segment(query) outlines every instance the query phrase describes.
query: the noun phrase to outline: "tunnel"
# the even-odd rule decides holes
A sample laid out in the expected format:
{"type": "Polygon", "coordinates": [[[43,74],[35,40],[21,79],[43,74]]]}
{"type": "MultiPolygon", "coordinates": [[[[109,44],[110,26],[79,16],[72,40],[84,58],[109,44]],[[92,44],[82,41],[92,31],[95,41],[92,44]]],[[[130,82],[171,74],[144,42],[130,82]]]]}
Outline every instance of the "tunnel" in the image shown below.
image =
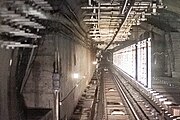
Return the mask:
{"type": "Polygon", "coordinates": [[[180,17],[180,0],[0,0],[0,120],[179,120],[180,118],[180,17]]]}

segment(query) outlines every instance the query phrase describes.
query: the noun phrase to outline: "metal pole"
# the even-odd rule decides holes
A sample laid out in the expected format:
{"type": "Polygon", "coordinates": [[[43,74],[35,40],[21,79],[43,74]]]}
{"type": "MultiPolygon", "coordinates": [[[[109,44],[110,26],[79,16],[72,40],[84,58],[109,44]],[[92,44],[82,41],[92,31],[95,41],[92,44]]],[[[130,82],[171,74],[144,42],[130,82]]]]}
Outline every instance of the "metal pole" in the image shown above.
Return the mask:
{"type": "Polygon", "coordinates": [[[135,78],[137,81],[138,77],[138,53],[137,42],[135,45],[135,78]]]}
{"type": "Polygon", "coordinates": [[[59,77],[60,77],[58,73],[54,73],[53,76],[53,87],[55,99],[55,106],[54,104],[55,108],[55,120],[59,120],[59,99],[60,85],[60,81],[59,77]]]}
{"type": "Polygon", "coordinates": [[[58,40],[56,38],[55,40],[55,52],[54,56],[55,54],[54,58],[55,56],[54,60],[54,64],[53,67],[54,67],[52,79],[53,80],[53,84],[54,98],[54,105],[55,113],[54,117],[55,115],[55,120],[59,120],[60,116],[60,112],[59,108],[60,110],[59,103],[60,95],[59,97],[60,89],[60,81],[61,67],[61,63],[60,59],[59,52],[58,40]]]}
{"type": "Polygon", "coordinates": [[[148,54],[148,38],[146,41],[146,84],[148,88],[149,84],[149,78],[148,80],[149,76],[149,72],[148,70],[149,68],[149,63],[148,65],[149,60],[147,59],[149,59],[148,54]]]}
{"type": "Polygon", "coordinates": [[[59,120],[59,91],[55,91],[55,120],[59,120]]]}

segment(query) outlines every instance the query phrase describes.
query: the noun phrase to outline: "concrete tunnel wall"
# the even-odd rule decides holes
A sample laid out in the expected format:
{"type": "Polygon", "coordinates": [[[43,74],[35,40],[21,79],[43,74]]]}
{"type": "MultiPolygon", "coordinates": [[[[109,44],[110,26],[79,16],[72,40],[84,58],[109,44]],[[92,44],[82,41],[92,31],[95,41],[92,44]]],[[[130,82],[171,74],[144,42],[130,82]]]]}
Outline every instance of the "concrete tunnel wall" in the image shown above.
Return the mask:
{"type": "Polygon", "coordinates": [[[18,101],[16,91],[16,73],[17,57],[18,49],[13,50],[9,49],[6,49],[0,48],[0,120],[7,120],[11,119],[14,120],[18,119],[20,113],[17,113],[21,110],[19,108],[18,101]]]}
{"type": "Polygon", "coordinates": [[[68,97],[62,101],[62,105],[60,106],[61,110],[60,112],[61,114],[61,118],[65,118],[65,117],[69,118],[72,113],[74,108],[77,104],[78,100],[89,81],[90,81],[94,71],[95,67],[92,63],[93,60],[95,60],[95,53],[93,53],[88,49],[77,43],[73,40],[67,37],[60,34],[53,34],[55,35],[50,34],[52,35],[47,35],[44,37],[44,41],[43,45],[40,46],[37,56],[34,62],[32,70],[26,85],[23,93],[25,101],[27,107],[48,108],[54,108],[54,98],[52,82],[52,77],[54,57],[55,44],[58,45],[59,49],[60,57],[62,65],[62,76],[60,80],[61,91],[60,96],[61,101],[64,97],[68,97]],[[72,76],[73,73],[79,73],[80,78],[76,79],[73,79],[72,76]],[[78,87],[75,87],[78,82],[80,82],[79,83],[78,87]],[[70,93],[68,96],[66,94],[70,93]],[[57,43],[54,42],[57,41],[57,43]]]}
{"type": "Polygon", "coordinates": [[[1,48],[0,51],[0,59],[1,63],[0,72],[0,89],[1,87],[0,92],[0,119],[8,119],[8,108],[7,110],[8,106],[8,88],[9,72],[7,71],[10,71],[9,65],[9,61],[11,57],[11,51],[9,50],[5,50],[1,48]]]}

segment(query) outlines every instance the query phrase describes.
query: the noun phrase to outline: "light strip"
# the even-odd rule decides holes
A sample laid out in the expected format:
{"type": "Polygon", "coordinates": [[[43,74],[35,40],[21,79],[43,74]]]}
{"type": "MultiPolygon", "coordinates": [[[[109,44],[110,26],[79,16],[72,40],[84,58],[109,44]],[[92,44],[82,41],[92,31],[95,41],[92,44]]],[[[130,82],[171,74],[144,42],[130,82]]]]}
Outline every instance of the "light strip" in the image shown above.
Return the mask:
{"type": "MultiPolygon", "coordinates": [[[[102,7],[101,5],[100,9],[109,9],[112,10],[110,9],[116,10],[114,9],[118,10],[121,8],[119,7],[102,7]]],[[[94,6],[90,7],[92,6],[88,7],[81,7],[81,9],[99,9],[99,7],[94,6]]]]}

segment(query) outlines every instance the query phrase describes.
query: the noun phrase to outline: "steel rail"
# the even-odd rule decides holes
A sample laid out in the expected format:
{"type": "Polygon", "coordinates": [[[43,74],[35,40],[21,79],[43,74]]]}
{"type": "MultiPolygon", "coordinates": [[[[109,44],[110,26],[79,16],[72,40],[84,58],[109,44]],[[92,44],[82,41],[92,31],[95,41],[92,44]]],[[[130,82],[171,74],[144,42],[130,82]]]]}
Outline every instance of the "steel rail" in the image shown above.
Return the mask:
{"type": "Polygon", "coordinates": [[[118,87],[118,88],[122,94],[126,102],[130,108],[132,113],[133,113],[134,116],[136,120],[141,120],[141,119],[138,115],[138,114],[134,108],[132,104],[128,98],[126,94],[122,88],[119,82],[118,83],[118,79],[113,75],[114,80],[118,87]]]}
{"type": "Polygon", "coordinates": [[[142,92],[145,90],[146,92],[147,88],[146,88],[142,85],[136,81],[132,80],[133,78],[131,77],[126,73],[119,68],[117,67],[115,67],[116,71],[121,74],[122,74],[122,77],[127,80],[132,87],[139,92],[142,97],[147,101],[148,101],[148,102],[159,114],[162,114],[162,117],[161,115],[162,119],[167,120],[173,120],[173,118],[169,118],[171,117],[167,115],[169,114],[164,114],[163,116],[162,112],[163,114],[164,110],[147,96],[146,93],[142,92]],[[143,91],[139,90],[142,89],[143,89],[143,91]],[[136,83],[133,83],[134,82],[136,83]]]}

